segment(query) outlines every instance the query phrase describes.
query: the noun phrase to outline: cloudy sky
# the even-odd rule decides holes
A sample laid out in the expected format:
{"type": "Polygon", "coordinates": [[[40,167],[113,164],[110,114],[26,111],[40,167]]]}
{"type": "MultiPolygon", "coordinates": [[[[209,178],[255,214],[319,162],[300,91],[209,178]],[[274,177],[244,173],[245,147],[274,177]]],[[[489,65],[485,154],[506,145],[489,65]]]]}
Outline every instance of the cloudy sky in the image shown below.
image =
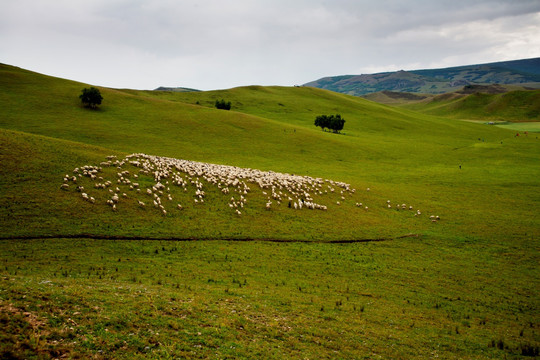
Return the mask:
{"type": "Polygon", "coordinates": [[[47,74],[97,85],[119,88],[153,89],[159,86],[179,86],[208,90],[255,84],[262,85],[290,85],[301,84],[327,76],[443,67],[540,57],[540,0],[222,0],[2,0],[0,15],[0,62],[47,74]]]}

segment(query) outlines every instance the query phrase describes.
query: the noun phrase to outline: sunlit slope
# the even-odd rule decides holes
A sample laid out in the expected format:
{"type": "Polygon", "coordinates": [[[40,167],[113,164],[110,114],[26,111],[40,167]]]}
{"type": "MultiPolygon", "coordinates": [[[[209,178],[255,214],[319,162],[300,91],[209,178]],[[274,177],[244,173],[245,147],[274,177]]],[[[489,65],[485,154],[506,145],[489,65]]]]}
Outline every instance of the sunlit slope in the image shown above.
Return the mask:
{"type": "Polygon", "coordinates": [[[540,121],[540,90],[518,90],[499,94],[474,93],[465,97],[451,98],[445,95],[439,96],[429,100],[401,106],[428,114],[438,115],[452,118],[465,119],[492,120],[519,122],[523,122],[540,121]]]}

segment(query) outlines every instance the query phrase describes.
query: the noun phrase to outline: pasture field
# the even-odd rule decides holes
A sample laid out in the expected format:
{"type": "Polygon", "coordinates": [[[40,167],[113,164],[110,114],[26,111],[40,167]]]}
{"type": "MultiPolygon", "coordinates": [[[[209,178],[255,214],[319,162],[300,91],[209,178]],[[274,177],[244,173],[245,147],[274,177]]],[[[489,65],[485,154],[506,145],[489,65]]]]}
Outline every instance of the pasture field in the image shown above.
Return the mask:
{"type": "Polygon", "coordinates": [[[510,250],[504,245],[480,244],[467,240],[450,244],[429,236],[381,242],[343,244],[204,241],[128,241],[61,239],[3,241],[0,262],[2,337],[0,352],[3,357],[39,358],[67,356],[73,358],[313,358],[317,359],[354,358],[463,359],[521,358],[538,353],[537,259],[532,250],[517,246],[510,250]]]}
{"type": "MultiPolygon", "coordinates": [[[[81,108],[78,97],[85,84],[50,77],[0,64],[0,277],[1,355],[6,358],[43,358],[64,356],[75,358],[478,358],[519,358],[538,355],[540,344],[539,280],[540,196],[540,140],[533,133],[515,138],[515,131],[382,105],[359,98],[317,89],[253,86],[209,92],[156,92],[100,88],[105,101],[97,112],[81,108]],[[65,176],[85,165],[98,165],[112,154],[121,160],[132,152],[328,179],[347,183],[357,191],[351,194],[326,193],[316,197],[329,211],[288,208],[285,202],[267,211],[264,191],[253,185],[241,217],[228,208],[228,196],[201,178],[206,192],[205,204],[194,204],[195,188],[170,187],[174,203],[165,202],[167,216],[151,206],[137,207],[137,200],[149,203],[153,198],[117,183],[121,197],[114,212],[106,202],[108,191],[94,189],[94,181],[84,177],[76,180],[97,202],[86,202],[71,182],[68,191],[59,189],[65,176]],[[316,115],[337,113],[346,119],[344,134],[330,134],[312,126],[316,115]],[[232,111],[217,110],[212,105],[220,98],[232,103],[232,111]],[[395,204],[413,206],[413,210],[396,210],[395,204]],[[183,211],[174,210],[176,202],[184,204],[183,211]],[[440,215],[440,221],[432,222],[429,215],[440,215]]],[[[129,163],[121,168],[104,166],[99,175],[114,182],[119,171],[139,171],[129,163]]],[[[139,172],[142,191],[152,186],[154,179],[139,172]]]]}

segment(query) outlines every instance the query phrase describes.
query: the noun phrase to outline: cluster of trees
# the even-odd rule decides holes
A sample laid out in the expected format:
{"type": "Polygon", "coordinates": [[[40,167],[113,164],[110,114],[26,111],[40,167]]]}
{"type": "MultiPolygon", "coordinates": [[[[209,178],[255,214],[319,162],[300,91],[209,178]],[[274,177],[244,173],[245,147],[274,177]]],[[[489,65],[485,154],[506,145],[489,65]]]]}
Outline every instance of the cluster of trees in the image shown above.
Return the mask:
{"type": "Polygon", "coordinates": [[[215,105],[216,108],[219,109],[230,110],[231,108],[231,102],[225,102],[225,100],[223,99],[219,100],[216,100],[215,105]]]}
{"type": "Polygon", "coordinates": [[[92,87],[88,88],[83,88],[82,93],[79,97],[84,105],[84,106],[92,109],[96,109],[98,105],[100,105],[103,99],[103,98],[100,93],[99,89],[92,87]]]}
{"type": "Polygon", "coordinates": [[[343,129],[345,121],[339,113],[335,115],[320,115],[316,117],[315,122],[315,126],[320,127],[324,132],[326,128],[327,129],[331,130],[335,133],[339,133],[343,129]]]}

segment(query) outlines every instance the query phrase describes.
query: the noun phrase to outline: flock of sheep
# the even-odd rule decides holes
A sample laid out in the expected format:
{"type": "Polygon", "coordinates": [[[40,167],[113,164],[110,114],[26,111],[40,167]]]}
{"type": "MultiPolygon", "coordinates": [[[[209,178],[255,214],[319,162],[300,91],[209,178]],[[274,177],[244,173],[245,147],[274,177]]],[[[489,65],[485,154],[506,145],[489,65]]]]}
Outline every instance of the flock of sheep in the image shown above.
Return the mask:
{"type": "MultiPolygon", "coordinates": [[[[117,212],[119,203],[131,201],[141,207],[152,206],[159,210],[163,215],[167,215],[167,209],[183,210],[187,204],[178,201],[174,195],[179,191],[187,194],[178,197],[196,204],[203,205],[207,199],[205,189],[209,186],[213,186],[227,198],[228,207],[239,216],[248,202],[248,194],[255,188],[259,188],[266,200],[265,206],[268,211],[283,205],[296,210],[304,209],[325,211],[329,208],[315,200],[325,195],[337,196],[336,205],[340,205],[356,192],[349,184],[331,180],[237,167],[197,162],[149,155],[140,153],[130,155],[120,161],[114,156],[108,156],[107,161],[101,162],[99,166],[86,165],[73,170],[73,175],[66,174],[61,189],[68,190],[73,186],[83,199],[91,203],[104,202],[117,212]],[[115,168],[116,176],[114,180],[105,180],[104,167],[115,168]],[[83,186],[88,184],[88,178],[94,191],[105,192],[105,196],[90,196],[90,190],[83,186]],[[95,198],[106,199],[98,201],[95,198]]],[[[413,210],[412,206],[396,205],[397,210],[413,210]]],[[[355,205],[367,211],[369,208],[358,201],[355,205]]],[[[431,220],[435,222],[440,218],[432,215],[431,220]]],[[[422,215],[420,211],[415,210],[414,216],[422,215]]],[[[392,207],[388,199],[387,208],[392,207]]]]}

